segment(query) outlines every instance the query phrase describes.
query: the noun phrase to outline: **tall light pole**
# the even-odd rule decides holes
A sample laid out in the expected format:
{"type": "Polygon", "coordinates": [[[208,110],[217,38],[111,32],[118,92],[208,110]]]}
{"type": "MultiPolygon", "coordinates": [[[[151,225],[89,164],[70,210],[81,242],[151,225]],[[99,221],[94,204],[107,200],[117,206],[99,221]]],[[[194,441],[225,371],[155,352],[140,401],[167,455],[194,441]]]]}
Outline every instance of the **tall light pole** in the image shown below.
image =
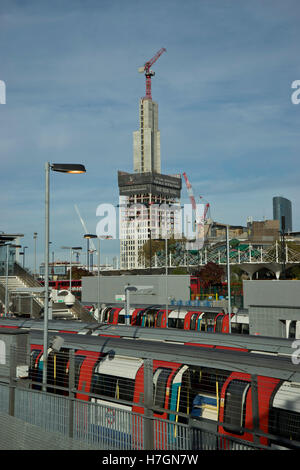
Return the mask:
{"type": "Polygon", "coordinates": [[[38,277],[35,275],[37,274],[36,271],[36,242],[38,233],[36,232],[35,231],[33,235],[34,243],[34,278],[38,277]]]}
{"type": "Polygon", "coordinates": [[[104,235],[99,237],[95,234],[85,234],[84,236],[87,240],[92,239],[98,239],[98,255],[97,259],[98,263],[97,276],[97,299],[98,317],[100,314],[100,240],[103,239],[110,239],[113,237],[104,235]]]}
{"type": "Polygon", "coordinates": [[[49,235],[50,231],[49,208],[50,197],[49,184],[49,180],[50,170],[58,172],[74,174],[86,173],[84,165],[78,164],[52,164],[46,161],[45,166],[45,281],[44,288],[45,286],[44,309],[44,320],[43,343],[43,390],[46,391],[47,377],[48,344],[48,326],[49,304],[49,235]]]}
{"type": "Polygon", "coordinates": [[[165,285],[166,293],[165,291],[166,297],[166,325],[168,325],[168,245],[167,241],[168,241],[167,235],[166,234],[165,243],[165,285]]]}
{"type": "Polygon", "coordinates": [[[227,276],[228,296],[228,301],[229,329],[229,333],[231,333],[231,293],[230,274],[230,256],[229,237],[229,225],[226,225],[226,244],[227,264],[227,276]]]}
{"type": "Polygon", "coordinates": [[[5,275],[6,279],[5,284],[5,311],[4,315],[5,317],[8,316],[9,311],[8,298],[8,285],[9,265],[9,249],[12,248],[21,248],[21,245],[14,245],[10,243],[6,244],[6,264],[5,275]]]}

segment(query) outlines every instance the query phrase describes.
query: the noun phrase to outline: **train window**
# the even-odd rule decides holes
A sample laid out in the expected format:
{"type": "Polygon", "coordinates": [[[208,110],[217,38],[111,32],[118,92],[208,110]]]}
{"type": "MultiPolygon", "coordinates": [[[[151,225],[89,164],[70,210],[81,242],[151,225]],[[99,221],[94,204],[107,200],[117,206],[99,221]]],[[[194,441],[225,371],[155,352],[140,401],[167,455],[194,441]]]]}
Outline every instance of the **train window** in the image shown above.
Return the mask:
{"type": "Polygon", "coordinates": [[[85,356],[81,355],[75,355],[75,389],[77,389],[78,388],[79,378],[81,367],[83,362],[86,358],[85,356]]]}
{"type": "Polygon", "coordinates": [[[138,312],[135,319],[135,323],[134,324],[138,326],[141,326],[143,317],[143,313],[145,312],[141,311],[139,312],[138,312]]]}
{"type": "Polygon", "coordinates": [[[222,326],[224,318],[224,315],[219,315],[216,320],[216,327],[215,331],[219,333],[223,332],[222,331],[222,326]]]}
{"type": "Polygon", "coordinates": [[[235,322],[231,322],[231,332],[235,334],[241,334],[242,330],[241,332],[241,324],[235,322]]]}
{"type": "Polygon", "coordinates": [[[225,431],[240,435],[244,434],[245,414],[246,396],[250,386],[249,382],[234,380],[228,385],[226,392],[225,398],[224,421],[223,427],[225,431]]]}
{"type": "Polygon", "coordinates": [[[278,408],[271,408],[269,422],[270,423],[269,430],[271,434],[292,440],[299,441],[300,439],[300,413],[278,408]]]}
{"type": "Polygon", "coordinates": [[[159,311],[157,315],[156,324],[157,327],[161,327],[162,325],[162,321],[164,312],[163,311],[159,311]]]}
{"type": "Polygon", "coordinates": [[[168,319],[168,326],[169,328],[184,329],[184,318],[173,318],[169,316],[168,319]]]}
{"type": "Polygon", "coordinates": [[[134,393],[134,380],[132,379],[105,374],[93,373],[91,393],[108,397],[127,401],[132,402],[134,393]]]}
{"type": "MultiPolygon", "coordinates": [[[[165,402],[166,392],[167,382],[171,372],[171,369],[165,368],[160,368],[155,371],[153,378],[154,390],[153,402],[154,400],[154,405],[158,407],[159,408],[164,408],[165,402]]],[[[155,412],[157,413],[161,413],[162,414],[164,412],[155,412]]]]}
{"type": "Polygon", "coordinates": [[[108,323],[113,323],[115,309],[111,309],[111,310],[108,316],[108,323]]]}
{"type": "Polygon", "coordinates": [[[244,334],[249,334],[249,324],[241,324],[241,333],[244,334]]]}
{"type": "Polygon", "coordinates": [[[119,313],[118,320],[118,324],[125,324],[125,315],[120,315],[119,313]]]}
{"type": "Polygon", "coordinates": [[[110,312],[110,311],[113,309],[109,308],[105,310],[103,317],[103,321],[104,323],[108,322],[108,316],[110,312]]]}

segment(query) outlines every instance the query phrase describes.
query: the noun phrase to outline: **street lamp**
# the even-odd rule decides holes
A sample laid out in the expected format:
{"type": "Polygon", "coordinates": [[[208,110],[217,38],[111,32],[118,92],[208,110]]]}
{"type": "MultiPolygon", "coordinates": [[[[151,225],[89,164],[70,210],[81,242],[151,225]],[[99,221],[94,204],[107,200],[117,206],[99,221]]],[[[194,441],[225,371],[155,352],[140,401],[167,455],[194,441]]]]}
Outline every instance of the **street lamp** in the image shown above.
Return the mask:
{"type": "Polygon", "coordinates": [[[87,240],[92,239],[98,239],[98,276],[97,291],[98,317],[100,314],[100,239],[112,239],[112,237],[103,235],[98,237],[97,235],[93,234],[85,234],[84,236],[87,240]]]}
{"type": "Polygon", "coordinates": [[[4,315],[5,317],[7,316],[9,312],[8,299],[8,281],[9,263],[9,248],[21,248],[21,245],[14,245],[10,243],[9,243],[7,244],[6,245],[6,273],[5,275],[6,279],[5,286],[5,311],[4,315]]]}
{"type": "Polygon", "coordinates": [[[70,266],[69,283],[69,288],[71,294],[72,277],[72,251],[77,251],[82,249],[82,247],[69,247],[63,246],[62,249],[66,249],[70,250],[70,266]]]}
{"type": "Polygon", "coordinates": [[[227,262],[226,260],[227,268],[227,277],[228,297],[228,301],[229,329],[229,333],[231,333],[231,288],[230,269],[230,255],[229,236],[229,225],[226,225],[226,254],[227,262]]]}
{"type": "Polygon", "coordinates": [[[49,234],[50,230],[49,211],[49,201],[50,197],[49,184],[49,178],[50,170],[58,172],[74,174],[86,173],[84,165],[80,164],[59,164],[46,162],[45,165],[45,279],[44,316],[44,326],[43,349],[43,390],[46,390],[47,378],[47,369],[48,347],[48,321],[49,299],[49,234]]]}
{"type": "Polygon", "coordinates": [[[38,233],[36,232],[35,231],[33,235],[34,243],[34,278],[38,277],[36,275],[36,242],[38,233]]]}

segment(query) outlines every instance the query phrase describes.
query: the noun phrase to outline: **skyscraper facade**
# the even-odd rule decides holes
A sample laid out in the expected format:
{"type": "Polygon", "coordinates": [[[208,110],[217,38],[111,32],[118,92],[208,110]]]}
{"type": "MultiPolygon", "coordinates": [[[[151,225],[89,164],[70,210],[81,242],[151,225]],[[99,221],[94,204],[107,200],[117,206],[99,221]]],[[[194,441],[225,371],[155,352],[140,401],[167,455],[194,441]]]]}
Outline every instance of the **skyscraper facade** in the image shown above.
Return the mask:
{"type": "Polygon", "coordinates": [[[292,231],[292,206],[291,201],[285,198],[280,196],[275,196],[277,197],[273,197],[273,219],[275,220],[279,220],[279,224],[280,230],[281,232],[283,230],[282,221],[282,216],[284,216],[285,224],[284,230],[286,233],[292,231]]]}

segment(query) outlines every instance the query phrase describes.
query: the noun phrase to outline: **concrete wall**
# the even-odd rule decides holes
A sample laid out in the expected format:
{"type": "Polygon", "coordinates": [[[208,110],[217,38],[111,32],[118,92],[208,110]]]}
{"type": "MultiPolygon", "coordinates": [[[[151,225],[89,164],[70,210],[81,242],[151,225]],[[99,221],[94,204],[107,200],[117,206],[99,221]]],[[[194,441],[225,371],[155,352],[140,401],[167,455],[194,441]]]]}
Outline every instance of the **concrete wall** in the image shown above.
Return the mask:
{"type": "MultiPolygon", "coordinates": [[[[160,304],[164,305],[166,302],[166,275],[123,275],[121,276],[100,276],[100,302],[105,304],[112,303],[118,303],[116,296],[125,295],[124,289],[128,284],[134,286],[153,286],[153,288],[145,293],[130,293],[130,300],[132,304],[142,305],[153,304],[160,304]]],[[[173,299],[187,301],[190,299],[190,275],[169,275],[167,283],[169,301],[173,299]]],[[[82,302],[93,303],[97,303],[98,299],[98,276],[93,277],[86,277],[82,278],[82,302]]]]}
{"type": "Polygon", "coordinates": [[[293,320],[300,321],[300,281],[278,280],[265,281],[260,280],[258,281],[244,281],[244,307],[248,309],[249,313],[249,330],[250,334],[279,337],[286,337],[286,320],[293,320]]]}
{"type": "Polygon", "coordinates": [[[256,281],[243,281],[244,299],[244,308],[248,308],[250,305],[271,306],[287,306],[300,307],[300,281],[292,280],[260,280],[256,281]]]}

